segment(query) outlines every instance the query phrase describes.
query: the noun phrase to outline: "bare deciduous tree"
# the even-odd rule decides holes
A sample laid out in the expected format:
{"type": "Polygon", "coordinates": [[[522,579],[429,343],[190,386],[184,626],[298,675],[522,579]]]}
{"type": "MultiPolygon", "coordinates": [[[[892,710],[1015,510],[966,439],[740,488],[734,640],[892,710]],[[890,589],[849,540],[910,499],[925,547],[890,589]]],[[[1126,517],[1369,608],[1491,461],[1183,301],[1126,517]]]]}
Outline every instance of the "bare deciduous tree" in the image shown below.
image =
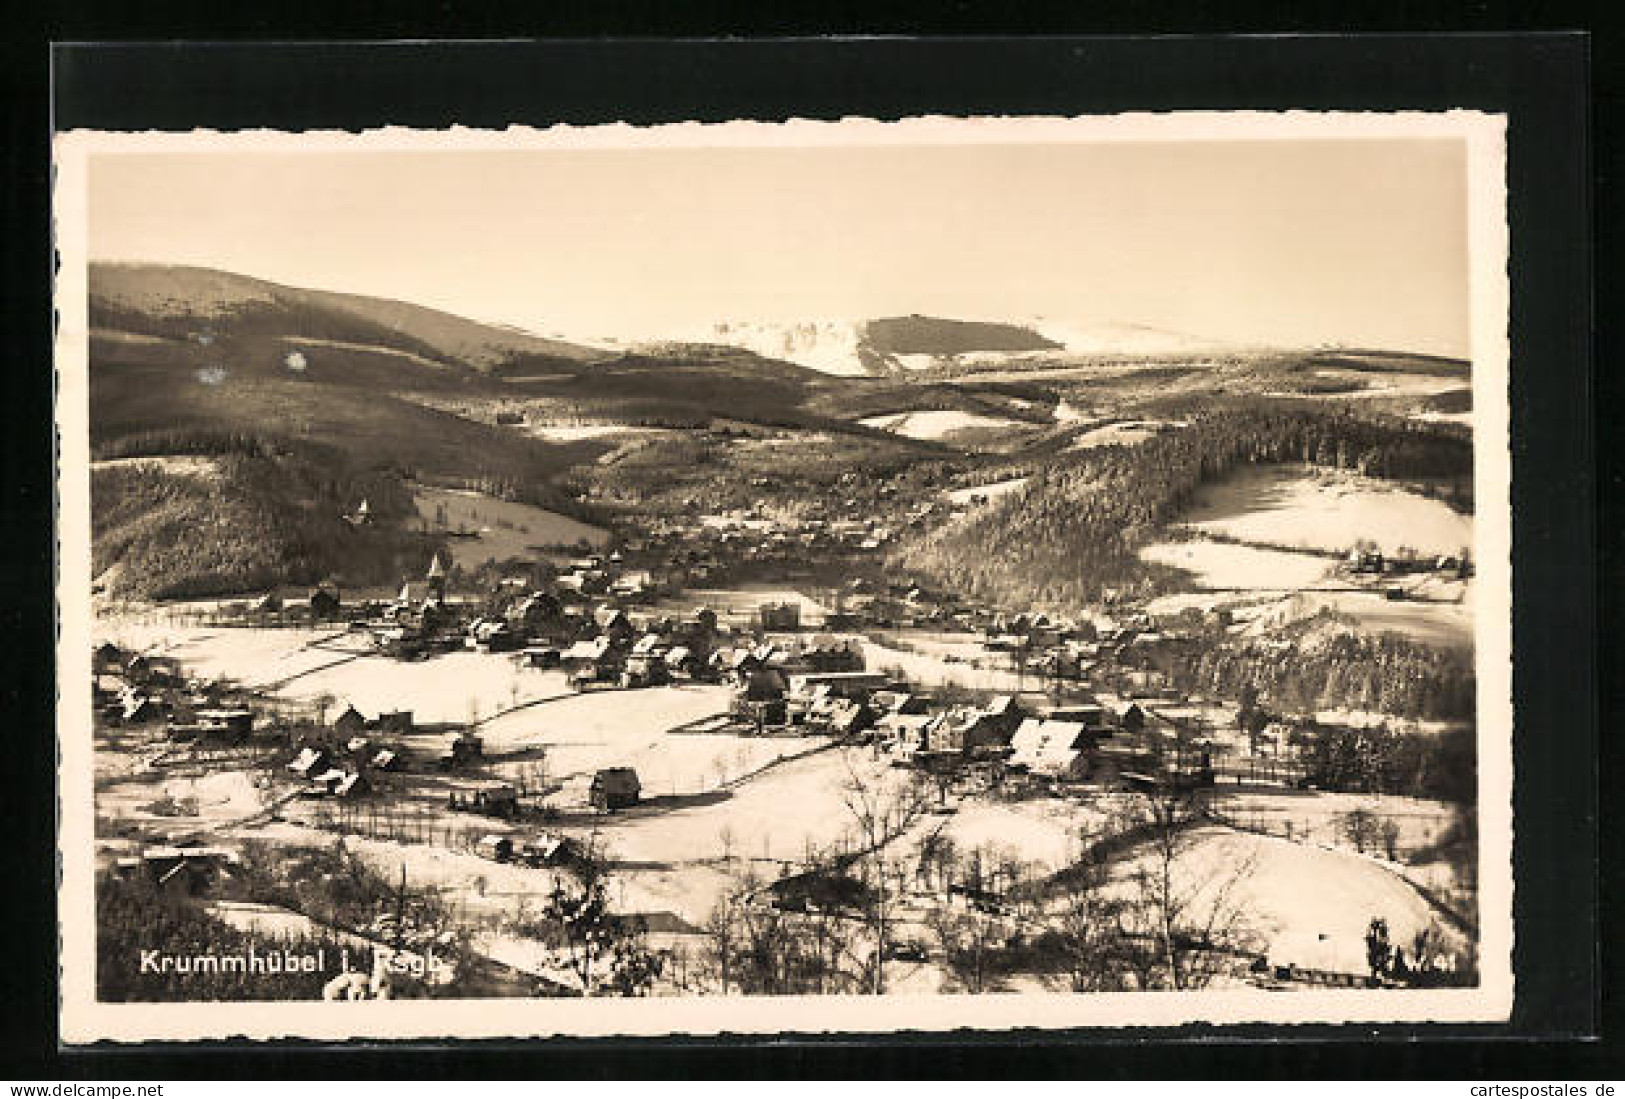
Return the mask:
{"type": "Polygon", "coordinates": [[[1187,862],[1198,844],[1196,830],[1201,818],[1194,794],[1165,787],[1139,796],[1133,810],[1137,828],[1148,838],[1129,875],[1130,890],[1117,914],[1129,966],[1142,988],[1197,989],[1207,986],[1232,959],[1251,945],[1241,887],[1254,871],[1255,858],[1250,855],[1212,874],[1200,874],[1187,862]]]}

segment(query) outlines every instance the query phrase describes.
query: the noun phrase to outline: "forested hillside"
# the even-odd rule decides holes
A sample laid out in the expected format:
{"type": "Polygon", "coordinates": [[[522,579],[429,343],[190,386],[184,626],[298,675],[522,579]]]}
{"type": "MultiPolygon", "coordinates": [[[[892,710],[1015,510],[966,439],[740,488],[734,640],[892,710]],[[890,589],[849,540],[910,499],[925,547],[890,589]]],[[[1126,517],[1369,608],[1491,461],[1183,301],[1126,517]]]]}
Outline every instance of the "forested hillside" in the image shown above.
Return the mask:
{"type": "Polygon", "coordinates": [[[1250,687],[1270,706],[1292,714],[1325,709],[1351,709],[1425,720],[1467,720],[1475,713],[1475,677],[1472,653],[1424,645],[1392,633],[1374,637],[1347,631],[1306,644],[1297,644],[1284,653],[1280,646],[1255,642],[1211,644],[1175,662],[1171,680],[1184,691],[1234,698],[1250,687]]]}
{"type": "Polygon", "coordinates": [[[1158,571],[1138,557],[1137,550],[1176,515],[1195,490],[1245,464],[1295,462],[1346,469],[1377,477],[1410,479],[1465,478],[1472,472],[1471,443],[1462,431],[1339,410],[1317,411],[1267,406],[1199,415],[1186,427],[1133,446],[1109,446],[1063,456],[1036,473],[1025,489],[907,542],[896,554],[899,565],[948,586],[1001,604],[1078,609],[1115,589],[1150,588],[1158,571]]]}
{"type": "Polygon", "coordinates": [[[182,438],[158,436],[148,440],[168,454],[187,453],[207,460],[190,472],[142,461],[104,465],[92,471],[93,570],[100,576],[111,570],[109,593],[123,597],[180,598],[242,593],[288,583],[312,583],[336,574],[352,585],[391,582],[426,565],[438,543],[392,521],[414,514],[410,493],[395,470],[352,470],[337,452],[272,444],[254,437],[193,435],[182,438]],[[365,498],[377,523],[353,527],[342,516],[365,498]]]}

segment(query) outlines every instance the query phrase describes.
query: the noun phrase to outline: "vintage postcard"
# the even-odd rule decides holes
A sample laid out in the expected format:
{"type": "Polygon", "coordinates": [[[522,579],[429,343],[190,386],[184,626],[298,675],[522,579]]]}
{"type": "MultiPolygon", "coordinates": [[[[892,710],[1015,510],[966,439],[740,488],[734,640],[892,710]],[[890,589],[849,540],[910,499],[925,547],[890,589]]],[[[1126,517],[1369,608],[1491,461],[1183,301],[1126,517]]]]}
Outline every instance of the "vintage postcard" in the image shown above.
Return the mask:
{"type": "Polygon", "coordinates": [[[61,959],[63,1040],[515,1037],[1506,1020],[1513,997],[1507,271],[1503,118],[1448,114],[1214,113],[342,133],[63,133],[57,137],[61,959]]]}

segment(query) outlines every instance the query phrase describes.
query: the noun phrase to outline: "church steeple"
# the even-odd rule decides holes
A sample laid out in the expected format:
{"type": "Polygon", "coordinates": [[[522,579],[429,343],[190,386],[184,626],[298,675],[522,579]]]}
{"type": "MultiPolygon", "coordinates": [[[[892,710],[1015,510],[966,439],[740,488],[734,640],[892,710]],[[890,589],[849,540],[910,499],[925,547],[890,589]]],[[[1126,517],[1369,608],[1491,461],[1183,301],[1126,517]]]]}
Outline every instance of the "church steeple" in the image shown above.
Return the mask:
{"type": "Polygon", "coordinates": [[[435,598],[443,600],[445,597],[446,571],[437,552],[433,556],[426,577],[428,585],[435,598]]]}

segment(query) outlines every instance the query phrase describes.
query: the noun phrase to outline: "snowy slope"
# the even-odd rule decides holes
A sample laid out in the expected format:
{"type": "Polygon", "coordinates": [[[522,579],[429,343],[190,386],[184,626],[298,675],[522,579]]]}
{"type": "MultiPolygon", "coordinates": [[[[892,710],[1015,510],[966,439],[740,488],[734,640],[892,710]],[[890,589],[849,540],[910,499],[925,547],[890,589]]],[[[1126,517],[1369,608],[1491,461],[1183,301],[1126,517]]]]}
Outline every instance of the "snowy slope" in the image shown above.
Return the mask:
{"type": "MultiPolygon", "coordinates": [[[[1082,355],[1119,354],[1137,356],[1212,354],[1236,348],[1221,341],[1134,324],[1057,320],[1046,316],[969,322],[1027,329],[1061,347],[1043,350],[967,350],[956,355],[888,350],[872,345],[868,332],[871,322],[865,319],[821,318],[801,320],[725,320],[612,339],[599,334],[593,340],[601,346],[633,346],[675,343],[734,345],[765,357],[794,363],[832,375],[861,376],[873,372],[908,374],[956,362],[995,370],[1004,363],[1082,355]]],[[[960,319],[913,318],[945,327],[966,324],[960,319]]]]}
{"type": "Polygon", "coordinates": [[[1193,354],[1233,349],[1222,341],[1136,324],[1106,321],[1089,322],[1043,317],[1033,317],[1024,322],[1043,336],[1063,345],[1068,353],[1082,355],[1115,354],[1138,355],[1193,354]]]}
{"type": "Polygon", "coordinates": [[[686,333],[679,338],[690,340],[734,345],[768,358],[784,360],[833,375],[862,375],[866,372],[857,353],[862,322],[826,319],[797,322],[743,321],[718,322],[704,329],[686,333]]]}

